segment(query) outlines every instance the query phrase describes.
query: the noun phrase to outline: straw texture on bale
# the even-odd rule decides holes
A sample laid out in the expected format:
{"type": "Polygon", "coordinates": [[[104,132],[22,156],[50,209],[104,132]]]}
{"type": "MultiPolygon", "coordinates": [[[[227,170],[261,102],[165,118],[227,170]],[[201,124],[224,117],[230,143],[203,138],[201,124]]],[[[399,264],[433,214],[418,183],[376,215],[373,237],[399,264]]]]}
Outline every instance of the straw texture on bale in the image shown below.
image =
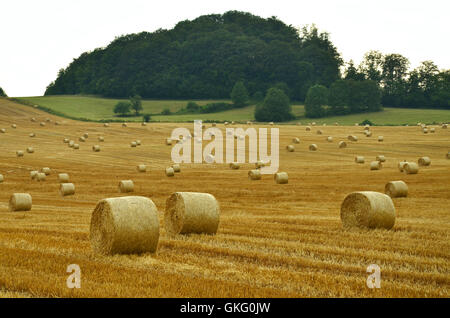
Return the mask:
{"type": "Polygon", "coordinates": [[[0,182],[1,184],[4,180],[4,177],[1,173],[0,175],[0,182]]]}
{"type": "Polygon", "coordinates": [[[126,193],[135,191],[134,190],[134,184],[132,180],[123,180],[119,182],[119,191],[122,193],[126,193]]]}
{"type": "Polygon", "coordinates": [[[17,158],[18,157],[23,157],[24,156],[24,152],[20,150],[16,151],[17,158]]]}
{"type": "Polygon", "coordinates": [[[316,144],[312,144],[309,146],[309,150],[312,151],[316,151],[318,148],[316,144]]]}
{"type": "Polygon", "coordinates": [[[69,175],[66,173],[62,173],[58,174],[58,179],[59,183],[68,183],[69,181],[69,175]]]}
{"type": "Polygon", "coordinates": [[[100,150],[100,146],[98,145],[94,145],[93,147],[92,145],[92,150],[95,152],[99,152],[100,150]]]}
{"type": "Polygon", "coordinates": [[[384,141],[384,137],[382,136],[378,136],[378,142],[383,142],[384,141]]]}
{"type": "Polygon", "coordinates": [[[300,139],[298,138],[293,138],[292,142],[296,144],[299,144],[300,143],[300,139]]]}
{"type": "Polygon", "coordinates": [[[261,178],[261,173],[259,169],[253,169],[255,170],[251,170],[248,172],[248,176],[250,180],[260,180],[261,178]]]}
{"type": "Polygon", "coordinates": [[[288,182],[288,174],[285,172],[279,172],[274,175],[274,180],[275,180],[277,184],[287,184],[288,182]]]}
{"type": "Polygon", "coordinates": [[[38,182],[41,182],[46,180],[46,174],[44,173],[38,173],[35,178],[38,182]]]}
{"type": "Polygon", "coordinates": [[[181,172],[181,169],[179,164],[173,164],[172,167],[175,173],[177,173],[181,172]]]}
{"type": "Polygon", "coordinates": [[[159,221],[157,213],[157,208],[151,199],[145,197],[133,196],[113,198],[104,199],[98,202],[92,214],[90,228],[90,240],[93,251],[97,254],[107,255],[118,254],[138,254],[148,252],[152,253],[156,251],[159,239],[159,221]]]}
{"type": "Polygon", "coordinates": [[[30,174],[31,179],[33,180],[37,177],[38,171],[34,170],[35,171],[31,171],[30,174]]]}
{"type": "Polygon", "coordinates": [[[395,223],[395,209],[392,200],[389,196],[382,193],[369,191],[364,191],[360,192],[354,192],[346,196],[346,197],[341,205],[340,215],[344,228],[348,228],[355,227],[372,229],[377,228],[391,229],[395,223]]]}
{"type": "Polygon", "coordinates": [[[12,211],[27,211],[31,210],[32,206],[32,198],[30,194],[26,193],[15,193],[10,197],[9,204],[9,210],[12,211]]]}
{"type": "Polygon", "coordinates": [[[404,171],[404,167],[407,163],[406,161],[402,161],[398,163],[398,168],[400,172],[403,172],[404,171]]]}
{"type": "Polygon", "coordinates": [[[41,172],[45,174],[46,175],[50,175],[51,171],[51,169],[47,167],[45,167],[41,169],[41,172]]]}
{"type": "Polygon", "coordinates": [[[137,171],[140,172],[146,172],[146,165],[144,164],[139,164],[137,167],[137,171]]]}
{"type": "Polygon", "coordinates": [[[339,148],[346,148],[347,147],[347,143],[344,141],[340,141],[338,145],[339,148]]]}
{"type": "Polygon", "coordinates": [[[34,153],[34,148],[33,147],[29,147],[26,149],[27,153],[34,153]]]}
{"type": "Polygon", "coordinates": [[[213,195],[206,193],[184,192],[175,192],[166,201],[166,205],[164,221],[166,231],[170,234],[185,234],[194,233],[215,234],[218,230],[220,214],[220,210],[219,203],[213,195]]]}
{"type": "Polygon", "coordinates": [[[165,169],[165,172],[166,176],[171,177],[173,177],[175,173],[173,168],[171,167],[169,167],[165,169]]]}
{"type": "Polygon", "coordinates": [[[391,198],[398,197],[407,197],[408,192],[408,188],[407,184],[403,181],[389,181],[385,186],[385,194],[389,195],[391,198]]]}
{"type": "Polygon", "coordinates": [[[370,170],[380,170],[382,167],[382,165],[380,161],[372,161],[370,164],[370,170]]]}
{"type": "Polygon", "coordinates": [[[231,169],[235,169],[236,170],[240,168],[240,167],[239,163],[235,162],[230,163],[229,165],[231,169]]]}
{"type": "Polygon", "coordinates": [[[63,196],[74,195],[75,193],[75,187],[73,183],[61,183],[60,186],[60,194],[63,196]]]}
{"type": "Polygon", "coordinates": [[[419,165],[413,162],[407,162],[404,166],[404,170],[406,174],[417,174],[419,170],[419,165]]]}
{"type": "Polygon", "coordinates": [[[332,136],[328,136],[327,139],[328,142],[332,142],[333,141],[333,137],[332,136]]]}
{"type": "Polygon", "coordinates": [[[355,158],[355,162],[358,163],[363,163],[365,162],[365,158],[362,156],[356,156],[355,158]]]}
{"type": "Polygon", "coordinates": [[[286,148],[288,152],[294,152],[295,149],[293,145],[288,145],[286,148]]]}
{"type": "Polygon", "coordinates": [[[428,157],[422,157],[418,159],[418,162],[419,166],[429,166],[431,163],[431,159],[428,157]]]}
{"type": "Polygon", "coordinates": [[[376,160],[380,162],[385,162],[386,160],[385,156],[383,155],[378,155],[377,157],[376,155],[376,160]]]}

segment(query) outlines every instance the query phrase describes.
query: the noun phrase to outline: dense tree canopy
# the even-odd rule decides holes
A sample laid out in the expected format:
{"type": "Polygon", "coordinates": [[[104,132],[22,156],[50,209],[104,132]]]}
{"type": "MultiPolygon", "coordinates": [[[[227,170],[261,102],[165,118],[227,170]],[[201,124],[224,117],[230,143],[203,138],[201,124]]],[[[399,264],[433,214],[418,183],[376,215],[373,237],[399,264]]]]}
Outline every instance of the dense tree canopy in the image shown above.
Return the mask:
{"type": "Polygon", "coordinates": [[[244,85],[242,81],[238,81],[234,86],[231,92],[230,96],[234,106],[238,108],[243,107],[247,105],[249,99],[248,92],[244,85]]]}
{"type": "Polygon", "coordinates": [[[3,89],[0,87],[0,97],[7,97],[7,96],[3,89]]]}
{"type": "Polygon", "coordinates": [[[279,88],[274,87],[269,89],[263,103],[257,106],[255,110],[255,119],[258,121],[267,122],[271,121],[278,122],[287,121],[295,118],[291,112],[291,107],[289,99],[287,95],[279,88]]]}
{"type": "Polygon", "coordinates": [[[258,91],[265,94],[268,89],[278,83],[284,83],[289,89],[293,99],[302,100],[309,86],[315,83],[329,85],[339,77],[339,71],[342,61],[337,51],[325,33],[320,33],[314,26],[300,31],[274,17],[266,19],[247,13],[231,11],[221,15],[217,14],[202,16],[192,21],[180,21],[172,30],[158,30],[152,33],[145,32],[118,37],[105,48],[101,48],[83,54],[72,62],[68,67],[59,71],[57,79],[47,87],[45,95],[60,94],[94,94],[112,97],[127,97],[137,94],[145,98],[229,98],[231,90],[237,81],[242,81],[251,97],[258,91]]]}

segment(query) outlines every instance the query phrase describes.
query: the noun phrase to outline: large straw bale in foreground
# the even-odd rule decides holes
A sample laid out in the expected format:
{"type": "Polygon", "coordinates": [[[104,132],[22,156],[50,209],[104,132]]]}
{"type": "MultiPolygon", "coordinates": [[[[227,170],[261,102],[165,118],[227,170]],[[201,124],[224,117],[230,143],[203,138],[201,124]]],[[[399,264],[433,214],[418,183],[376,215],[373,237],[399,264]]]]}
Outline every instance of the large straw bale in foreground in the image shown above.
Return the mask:
{"type": "Polygon", "coordinates": [[[385,194],[389,195],[391,198],[396,197],[406,197],[408,193],[408,188],[407,184],[403,181],[389,181],[385,186],[385,194]]]}
{"type": "Polygon", "coordinates": [[[63,196],[74,195],[75,193],[75,187],[73,183],[61,183],[60,188],[60,194],[63,196]]]}
{"type": "Polygon", "coordinates": [[[98,202],[92,214],[90,229],[90,240],[92,249],[96,253],[105,255],[118,254],[126,254],[152,252],[156,251],[159,239],[159,221],[155,204],[148,198],[136,196],[127,196],[129,197],[111,198],[104,199],[98,202]]]}
{"type": "Polygon", "coordinates": [[[363,191],[361,192],[354,192],[348,195],[344,200],[341,206],[341,220],[345,228],[355,227],[366,228],[378,228],[391,229],[395,223],[395,208],[391,198],[387,195],[381,193],[369,191],[363,191]]]}
{"type": "Polygon", "coordinates": [[[9,210],[12,211],[27,211],[31,210],[32,206],[32,198],[30,194],[26,193],[15,193],[10,197],[9,204],[9,210]]]}
{"type": "Polygon", "coordinates": [[[165,219],[164,223],[167,232],[171,234],[179,234],[198,233],[215,234],[217,231],[219,223],[220,209],[219,204],[213,195],[206,193],[184,192],[176,192],[169,197],[166,202],[165,219]]]}

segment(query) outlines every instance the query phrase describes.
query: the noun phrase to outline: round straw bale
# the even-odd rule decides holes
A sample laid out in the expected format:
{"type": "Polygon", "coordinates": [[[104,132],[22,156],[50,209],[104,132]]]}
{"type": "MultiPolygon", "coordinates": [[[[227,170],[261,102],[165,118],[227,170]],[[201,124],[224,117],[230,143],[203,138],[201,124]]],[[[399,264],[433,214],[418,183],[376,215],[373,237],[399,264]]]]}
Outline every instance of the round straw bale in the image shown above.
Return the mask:
{"type": "Polygon", "coordinates": [[[44,127],[46,124],[44,122],[40,122],[40,126],[44,127]]]}
{"type": "Polygon", "coordinates": [[[146,122],[142,122],[141,125],[142,126],[147,126],[147,123],[146,122]]]}
{"type": "MultiPolygon", "coordinates": [[[[212,123],[212,127],[216,127],[216,123],[212,123]]],[[[247,121],[247,123],[248,123],[248,122],[247,121]]]]}
{"type": "Polygon", "coordinates": [[[10,197],[9,204],[9,211],[27,211],[31,210],[32,206],[32,198],[30,194],[26,193],[15,193],[10,197]]]}
{"type": "Polygon", "coordinates": [[[306,126],[305,130],[308,131],[312,130],[311,129],[311,127],[310,126],[306,126]]]}
{"type": "Polygon", "coordinates": [[[137,146],[140,146],[141,144],[141,140],[136,140],[135,142],[137,146]]]}
{"type": "Polygon", "coordinates": [[[293,143],[298,144],[300,143],[300,139],[296,137],[297,138],[293,138],[292,141],[293,143]]]}
{"type": "Polygon", "coordinates": [[[122,123],[122,127],[127,127],[127,123],[122,123]]]}
{"type": "Polygon", "coordinates": [[[63,141],[65,143],[69,143],[69,139],[68,138],[64,138],[63,141]]]}
{"type": "Polygon", "coordinates": [[[389,181],[385,186],[385,194],[389,195],[391,198],[398,197],[406,197],[408,192],[408,187],[406,183],[402,181],[389,181]]]}
{"type": "Polygon", "coordinates": [[[430,133],[435,133],[435,128],[430,128],[430,133]]]}
{"type": "Polygon", "coordinates": [[[81,136],[80,138],[79,136],[79,141],[84,142],[86,141],[85,137],[81,136]]]}
{"type": "Polygon", "coordinates": [[[231,169],[235,169],[236,170],[240,168],[240,167],[239,163],[235,162],[233,162],[229,164],[229,166],[231,169]]]}
{"type": "Polygon", "coordinates": [[[172,140],[170,138],[166,138],[166,145],[172,145],[172,140]]]}
{"type": "Polygon", "coordinates": [[[423,133],[426,134],[428,133],[428,129],[427,128],[423,128],[423,133]]]}
{"type": "Polygon", "coordinates": [[[137,167],[137,171],[140,172],[146,172],[146,165],[144,164],[139,164],[137,167]]]}
{"type": "Polygon", "coordinates": [[[60,186],[60,194],[63,196],[74,195],[75,193],[75,187],[73,183],[61,183],[60,186]]]}
{"type": "Polygon", "coordinates": [[[74,144],[73,147],[73,149],[79,149],[79,144],[74,144]]]}
{"type": "Polygon", "coordinates": [[[347,147],[347,143],[344,141],[340,141],[338,145],[339,148],[346,148],[347,147]]]}
{"type": "Polygon", "coordinates": [[[226,126],[229,124],[226,120],[224,123],[225,127],[226,126]]]}
{"type": "Polygon", "coordinates": [[[295,149],[293,145],[288,145],[286,148],[288,152],[294,152],[295,149]]]}
{"type": "Polygon", "coordinates": [[[66,173],[61,173],[59,174],[58,175],[58,179],[59,183],[69,183],[69,175],[66,173]]]}
{"type": "Polygon", "coordinates": [[[123,180],[119,182],[119,191],[122,193],[126,193],[135,191],[134,190],[134,184],[132,180],[123,180]]]}
{"type": "Polygon", "coordinates": [[[26,153],[34,153],[34,148],[32,147],[27,147],[26,151],[28,152],[26,153]]]}
{"type": "Polygon", "coordinates": [[[404,167],[407,163],[406,161],[402,161],[398,163],[398,168],[400,172],[404,172],[404,167]]]}
{"type": "Polygon", "coordinates": [[[265,166],[265,163],[262,161],[260,160],[255,163],[255,168],[258,169],[265,166]]]}
{"type": "Polygon", "coordinates": [[[250,180],[260,180],[261,178],[261,173],[259,169],[253,169],[255,170],[251,170],[248,172],[248,176],[250,180]]]}
{"type": "Polygon", "coordinates": [[[30,176],[32,180],[33,180],[37,177],[38,171],[34,170],[30,172],[30,176]]]}
{"type": "Polygon", "coordinates": [[[1,173],[0,175],[0,182],[1,184],[4,180],[4,177],[1,173]]]}
{"type": "Polygon", "coordinates": [[[166,231],[170,234],[182,234],[197,233],[214,234],[217,232],[219,224],[220,210],[219,203],[213,195],[206,193],[184,192],[175,192],[166,201],[166,205],[164,221],[166,231]]]}
{"type": "Polygon", "coordinates": [[[274,124],[274,122],[269,122],[269,125],[273,126],[274,124]]]}
{"type": "Polygon", "coordinates": [[[86,140],[89,136],[89,135],[87,132],[83,134],[83,136],[86,140]]]}
{"type": "Polygon", "coordinates": [[[274,180],[275,180],[277,184],[287,184],[288,182],[288,174],[285,172],[279,172],[274,175],[274,180]]]}
{"type": "Polygon", "coordinates": [[[315,126],[317,124],[314,122],[310,125],[315,126]]]}
{"type": "Polygon", "coordinates": [[[181,169],[179,164],[173,164],[172,167],[175,173],[177,173],[181,172],[181,169]]]}
{"type": "Polygon", "coordinates": [[[16,124],[12,124],[11,127],[15,129],[17,128],[17,125],[16,124]]]}
{"type": "Polygon", "coordinates": [[[24,152],[20,150],[16,151],[17,158],[18,157],[23,157],[24,156],[24,152]]]}
{"type": "Polygon", "coordinates": [[[369,125],[365,125],[364,130],[366,131],[370,130],[370,126],[369,125]]]}
{"type": "Polygon", "coordinates": [[[29,136],[30,137],[32,138],[36,136],[35,133],[30,133],[29,136]]]}
{"type": "Polygon", "coordinates": [[[0,130],[1,133],[6,133],[6,129],[3,128],[1,129],[0,130]]]}
{"type": "Polygon", "coordinates": [[[103,127],[104,126],[105,127],[109,127],[109,124],[108,123],[104,123],[103,127]]]}
{"type": "Polygon", "coordinates": [[[333,142],[333,137],[332,136],[328,136],[326,140],[329,142],[333,142]]]}
{"type": "Polygon", "coordinates": [[[70,140],[68,144],[68,146],[72,148],[74,146],[75,142],[72,140],[70,140]]]}
{"type": "Polygon", "coordinates": [[[419,170],[419,165],[413,162],[407,162],[404,166],[404,170],[406,174],[417,174],[419,170]]]}
{"type": "Polygon", "coordinates": [[[103,136],[99,136],[98,139],[99,142],[104,142],[104,137],[103,136]]]}
{"type": "Polygon", "coordinates": [[[378,142],[383,142],[384,141],[384,137],[382,136],[378,136],[378,142]]]}
{"type": "Polygon", "coordinates": [[[431,159],[428,157],[422,157],[418,159],[418,162],[419,166],[429,166],[431,163],[431,159]]]}
{"type": "Polygon", "coordinates": [[[32,123],[33,122],[36,122],[36,118],[32,117],[34,118],[31,118],[32,123]]]}
{"type": "Polygon", "coordinates": [[[312,151],[316,151],[318,148],[316,144],[312,144],[309,146],[309,150],[312,151]]]}
{"type": "Polygon", "coordinates": [[[46,122],[51,122],[51,119],[50,118],[46,118],[46,122]]]}
{"type": "Polygon", "coordinates": [[[99,152],[100,150],[100,146],[98,145],[94,145],[93,147],[92,145],[92,150],[95,152],[99,152]]]}
{"type": "Polygon", "coordinates": [[[383,155],[378,155],[377,157],[376,155],[376,160],[380,162],[385,162],[386,160],[385,156],[383,155]]]}
{"type": "Polygon", "coordinates": [[[322,130],[318,130],[315,132],[319,135],[322,135],[323,133],[323,131],[322,130]]]}
{"type": "Polygon", "coordinates": [[[137,145],[138,144],[134,141],[132,142],[131,142],[130,146],[132,147],[136,147],[137,145]]]}
{"type": "Polygon", "coordinates": [[[165,172],[166,176],[171,177],[173,177],[175,173],[173,168],[171,167],[167,167],[165,170],[165,172]]]}
{"type": "Polygon", "coordinates": [[[357,163],[361,163],[363,164],[365,162],[365,158],[362,156],[356,156],[355,158],[355,162],[357,163]]]}
{"type": "Polygon", "coordinates": [[[348,140],[356,142],[357,140],[358,142],[358,140],[357,136],[351,135],[350,135],[346,138],[348,138],[348,140]]]}
{"type": "Polygon", "coordinates": [[[47,167],[45,167],[41,169],[41,172],[46,174],[44,175],[50,175],[51,173],[51,169],[47,167]]]}
{"type": "Polygon", "coordinates": [[[46,180],[46,174],[44,173],[37,173],[36,177],[35,178],[36,181],[41,182],[46,180]]]}
{"type": "Polygon", "coordinates": [[[450,150],[448,153],[447,151],[446,158],[449,159],[450,159],[450,150]]]}
{"type": "Polygon", "coordinates": [[[447,129],[448,128],[448,124],[444,124],[446,123],[442,124],[442,126],[440,126],[444,129],[447,129]]]}
{"type": "Polygon", "coordinates": [[[151,199],[145,197],[135,196],[129,196],[125,197],[104,199],[98,202],[92,214],[90,228],[90,240],[93,251],[98,254],[108,255],[117,254],[127,254],[151,252],[152,253],[156,251],[159,239],[159,220],[156,206],[151,199]]]}
{"type": "Polygon", "coordinates": [[[60,125],[60,122],[56,121],[55,121],[54,125],[60,125]]]}
{"type": "Polygon", "coordinates": [[[364,191],[360,192],[353,192],[346,196],[341,206],[341,218],[344,228],[358,227],[361,228],[378,228],[391,229],[395,223],[395,208],[391,198],[387,195],[382,193],[369,191],[364,191]]]}
{"type": "Polygon", "coordinates": [[[372,161],[370,164],[370,170],[380,170],[382,167],[382,165],[380,161],[372,161]]]}

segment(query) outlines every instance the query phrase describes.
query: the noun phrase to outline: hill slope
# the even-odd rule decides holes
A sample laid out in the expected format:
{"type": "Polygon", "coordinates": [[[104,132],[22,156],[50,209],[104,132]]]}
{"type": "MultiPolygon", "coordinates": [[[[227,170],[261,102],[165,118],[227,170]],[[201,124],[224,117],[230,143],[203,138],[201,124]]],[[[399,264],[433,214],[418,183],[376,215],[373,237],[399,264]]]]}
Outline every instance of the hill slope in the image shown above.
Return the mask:
{"type": "Polygon", "coordinates": [[[260,92],[264,93],[270,86],[282,82],[288,85],[293,99],[302,100],[311,83],[329,84],[338,78],[342,60],[326,34],[319,34],[316,28],[304,32],[302,38],[294,27],[286,25],[274,17],[265,19],[243,12],[230,11],[222,15],[217,14],[202,16],[192,21],[180,21],[172,30],[158,30],[152,33],[145,32],[127,35],[117,38],[105,48],[101,48],[83,54],[72,62],[66,69],[60,71],[56,80],[48,86],[45,95],[66,94],[92,94],[110,97],[128,97],[134,94],[138,94],[145,98],[203,98],[229,98],[230,92],[236,81],[243,80],[250,93],[260,92]]]}

